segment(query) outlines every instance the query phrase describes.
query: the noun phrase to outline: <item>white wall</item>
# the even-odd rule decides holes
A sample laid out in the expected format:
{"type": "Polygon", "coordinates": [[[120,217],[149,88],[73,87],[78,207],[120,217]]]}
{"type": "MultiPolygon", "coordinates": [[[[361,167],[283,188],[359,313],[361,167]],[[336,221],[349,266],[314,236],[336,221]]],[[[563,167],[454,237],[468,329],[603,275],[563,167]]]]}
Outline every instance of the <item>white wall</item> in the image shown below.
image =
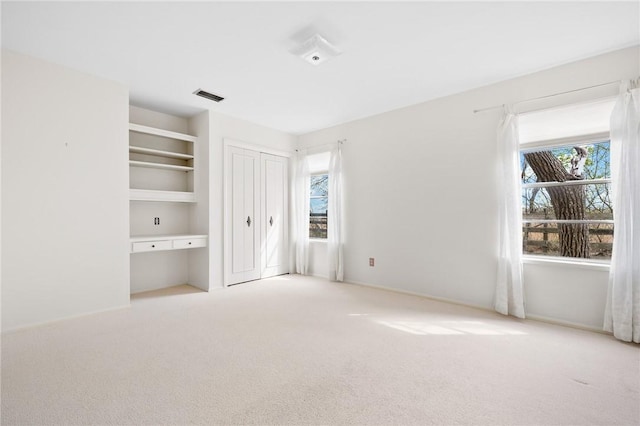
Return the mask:
{"type": "Polygon", "coordinates": [[[601,330],[603,324],[608,278],[608,269],[604,269],[593,266],[580,266],[568,267],[564,265],[551,263],[545,264],[525,263],[524,268],[525,296],[525,309],[530,317],[592,328],[601,330]]]}
{"type": "MultiPolygon", "coordinates": [[[[427,295],[487,308],[493,305],[497,252],[496,169],[496,127],[501,113],[499,109],[476,114],[472,110],[628,78],[635,78],[640,74],[638,47],[622,50],[440,99],[393,111],[304,135],[299,138],[299,147],[306,148],[345,139],[343,163],[345,180],[346,239],[345,254],[345,280],[427,295]],[[368,257],[376,257],[376,267],[368,267],[368,257]]],[[[531,315],[596,328],[601,328],[607,281],[606,272],[581,269],[569,266],[561,270],[552,265],[525,264],[527,312],[531,315]]],[[[520,111],[585,100],[618,92],[616,86],[601,88],[522,105],[520,111]]],[[[316,254],[313,262],[327,262],[316,254]]]]}
{"type": "MultiPolygon", "coordinates": [[[[211,218],[209,197],[210,187],[210,156],[209,145],[210,141],[209,112],[205,111],[189,119],[189,134],[198,136],[198,141],[194,148],[195,155],[194,166],[196,171],[194,185],[196,196],[196,204],[191,206],[190,223],[190,233],[209,235],[211,218]]],[[[209,292],[210,284],[210,242],[206,247],[195,250],[189,250],[189,274],[188,281],[190,285],[194,286],[209,292]]]]}
{"type": "Polygon", "coordinates": [[[311,239],[309,245],[309,257],[308,274],[311,275],[329,279],[328,249],[327,240],[315,240],[311,239]]]}
{"type": "Polygon", "coordinates": [[[209,149],[210,187],[209,195],[210,203],[210,289],[219,289],[224,287],[223,273],[224,269],[223,255],[224,243],[224,202],[223,198],[224,192],[224,154],[223,150],[224,144],[223,140],[227,138],[280,151],[290,152],[294,150],[297,140],[295,136],[246,121],[224,115],[210,110],[209,149]]]}
{"type": "Polygon", "coordinates": [[[129,219],[127,150],[128,90],[122,85],[9,51],[2,50],[2,328],[6,330],[129,305],[129,265],[128,242],[129,219]]]}

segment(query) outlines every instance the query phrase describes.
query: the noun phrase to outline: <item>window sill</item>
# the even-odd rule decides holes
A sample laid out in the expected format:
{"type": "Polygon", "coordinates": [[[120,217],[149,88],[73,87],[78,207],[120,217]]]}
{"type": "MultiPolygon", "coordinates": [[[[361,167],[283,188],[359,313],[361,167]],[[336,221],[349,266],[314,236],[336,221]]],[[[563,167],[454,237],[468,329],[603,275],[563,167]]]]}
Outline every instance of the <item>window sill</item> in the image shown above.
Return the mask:
{"type": "Polygon", "coordinates": [[[309,241],[312,242],[319,242],[326,243],[327,241],[327,239],[325,238],[309,238],[309,241]]]}
{"type": "Polygon", "coordinates": [[[596,270],[605,271],[609,271],[610,267],[610,261],[586,260],[579,260],[556,257],[547,257],[531,255],[523,255],[523,264],[550,265],[565,266],[596,270]]]}

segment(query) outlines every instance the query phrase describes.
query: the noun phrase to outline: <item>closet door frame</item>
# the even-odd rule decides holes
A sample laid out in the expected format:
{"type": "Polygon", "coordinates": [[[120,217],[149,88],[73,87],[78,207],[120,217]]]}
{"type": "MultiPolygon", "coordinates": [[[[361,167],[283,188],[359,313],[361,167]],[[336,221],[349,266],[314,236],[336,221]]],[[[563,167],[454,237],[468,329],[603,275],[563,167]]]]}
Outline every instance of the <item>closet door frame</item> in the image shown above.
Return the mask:
{"type": "MultiPolygon", "coordinates": [[[[231,246],[231,220],[229,208],[229,203],[231,199],[231,183],[232,178],[229,173],[231,169],[230,159],[231,161],[230,147],[249,150],[277,156],[288,158],[288,169],[290,166],[290,160],[294,153],[275,149],[256,144],[229,138],[223,138],[223,144],[223,228],[223,282],[225,287],[235,284],[229,284],[230,278],[232,274],[232,259],[230,255],[231,246]]],[[[259,231],[257,235],[259,245],[262,244],[262,235],[259,231]]],[[[260,264],[258,269],[262,272],[261,257],[261,252],[258,257],[260,264]]],[[[257,209],[258,214],[262,217],[262,206],[260,205],[257,209]]],[[[257,172],[261,179],[262,172],[260,168],[257,172]]],[[[258,223],[262,223],[262,218],[256,218],[258,223]]],[[[287,182],[287,191],[289,188],[289,182],[287,182]]]]}

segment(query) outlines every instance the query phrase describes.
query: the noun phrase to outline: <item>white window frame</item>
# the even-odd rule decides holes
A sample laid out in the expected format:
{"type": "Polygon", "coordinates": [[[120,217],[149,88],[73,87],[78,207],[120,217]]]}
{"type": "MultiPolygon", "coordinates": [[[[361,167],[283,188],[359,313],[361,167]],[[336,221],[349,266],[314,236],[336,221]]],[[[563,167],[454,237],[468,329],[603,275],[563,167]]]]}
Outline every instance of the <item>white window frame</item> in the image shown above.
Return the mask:
{"type": "MultiPolygon", "coordinates": [[[[563,138],[544,140],[522,143],[521,142],[519,152],[524,153],[565,146],[574,144],[585,145],[610,141],[610,132],[599,132],[590,134],[580,135],[563,138]]],[[[547,264],[568,265],[590,269],[601,270],[609,270],[610,266],[610,260],[590,259],[540,255],[525,253],[523,248],[523,263],[532,264],[547,264]]],[[[564,182],[540,182],[521,184],[522,189],[541,187],[566,186],[576,185],[609,184],[613,181],[610,177],[605,179],[580,180],[564,182]]],[[[528,220],[523,218],[521,223],[596,223],[614,224],[613,220],[557,220],[552,219],[544,220],[528,220]]]]}
{"type": "MultiPolygon", "coordinates": [[[[310,174],[310,177],[317,176],[325,176],[325,174],[328,178],[328,171],[318,171],[320,172],[315,172],[310,174]]],[[[328,236],[324,238],[318,237],[311,237],[309,234],[309,239],[313,241],[323,242],[327,242],[328,236]]],[[[311,204],[311,199],[327,198],[327,202],[330,196],[328,192],[328,187],[327,189],[327,195],[325,196],[316,196],[310,195],[310,202],[311,204]]],[[[309,213],[309,217],[311,220],[311,208],[309,213]]],[[[311,191],[311,185],[308,190],[311,191]]],[[[327,230],[328,228],[328,223],[327,225],[327,230]]],[[[309,232],[310,234],[310,230],[309,228],[309,232]]]]}

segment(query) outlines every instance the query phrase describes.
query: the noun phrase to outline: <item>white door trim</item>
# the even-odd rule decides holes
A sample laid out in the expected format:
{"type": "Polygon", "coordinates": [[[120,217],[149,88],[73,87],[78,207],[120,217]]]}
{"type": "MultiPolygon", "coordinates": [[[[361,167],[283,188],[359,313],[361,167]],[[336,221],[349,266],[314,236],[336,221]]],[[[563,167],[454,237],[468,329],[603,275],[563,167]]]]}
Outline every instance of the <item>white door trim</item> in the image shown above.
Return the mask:
{"type": "Polygon", "coordinates": [[[293,157],[294,153],[288,151],[273,149],[262,145],[251,143],[229,138],[223,138],[224,147],[233,146],[238,148],[251,150],[260,153],[264,153],[284,157],[289,158],[293,157]]]}

